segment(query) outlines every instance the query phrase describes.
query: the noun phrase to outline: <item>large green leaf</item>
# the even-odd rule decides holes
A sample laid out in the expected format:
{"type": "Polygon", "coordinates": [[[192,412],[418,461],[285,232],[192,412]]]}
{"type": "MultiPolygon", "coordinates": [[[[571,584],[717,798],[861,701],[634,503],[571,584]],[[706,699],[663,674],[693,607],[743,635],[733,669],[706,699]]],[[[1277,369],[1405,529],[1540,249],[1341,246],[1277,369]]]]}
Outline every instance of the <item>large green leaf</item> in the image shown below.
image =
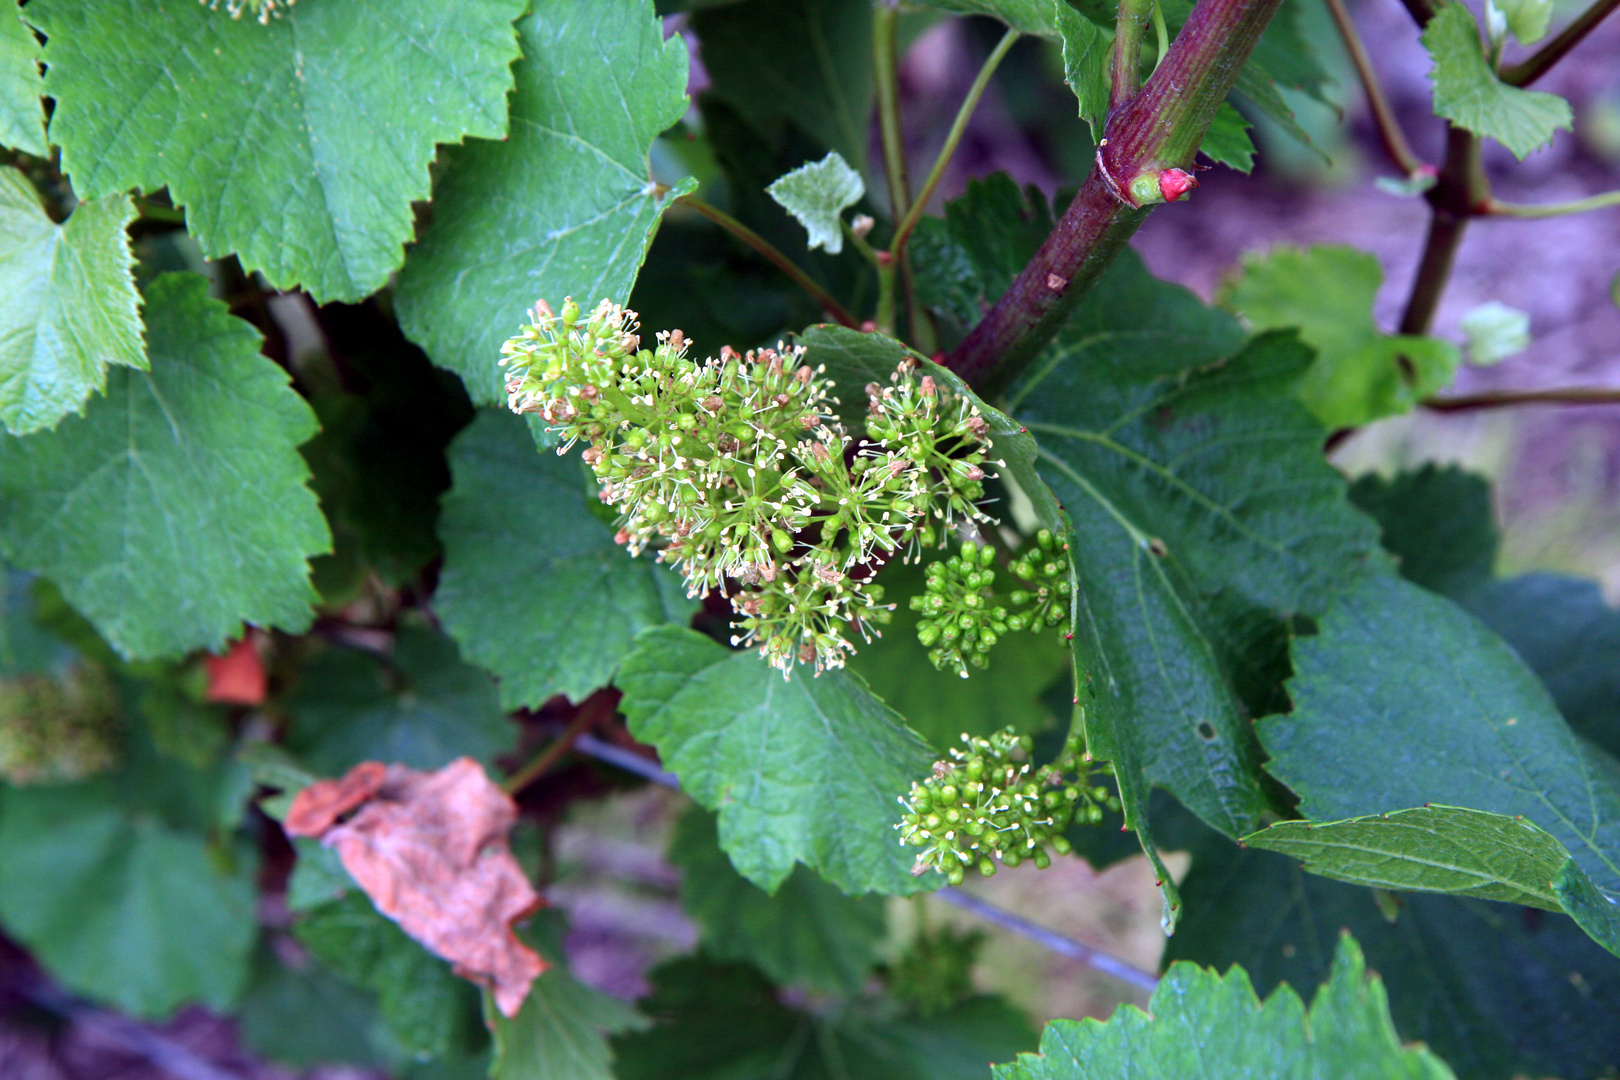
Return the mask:
{"type": "Polygon", "coordinates": [[[1403,1047],[1390,1019],[1383,982],[1367,972],[1362,952],[1352,937],[1341,937],[1327,984],[1317,991],[1308,1011],[1293,987],[1279,987],[1262,1003],[1242,968],[1235,966],[1224,975],[1189,963],[1174,964],[1159,982],[1146,1013],[1132,1005],[1121,1006],[1107,1022],[1059,1020],[1047,1024],[1039,1053],[993,1069],[994,1080],[1081,1080],[1084,1076],[1135,1080],[1195,1076],[1209,1080],[1255,1076],[1308,1080],[1346,1080],[1364,1078],[1451,1078],[1451,1069],[1424,1047],[1403,1047]]]}
{"type": "Polygon", "coordinates": [[[16,565],[49,575],[114,648],[129,658],[177,654],[199,647],[217,651],[247,622],[299,631],[308,626],[313,596],[306,559],[329,549],[330,538],[296,447],[315,432],[314,414],[289,386],[286,372],[258,353],[259,333],[207,296],[207,282],[198,275],[174,274],[160,278],[147,289],[145,307],[152,371],[111,370],[106,397],[90,401],[83,417],[66,419],[54,432],[0,438],[0,553],[16,565]]]}
{"type": "Polygon", "coordinates": [[[1427,466],[1387,479],[1374,474],[1359,478],[1350,489],[1351,502],[1380,523],[1383,547],[1397,558],[1402,576],[1426,588],[1461,601],[1491,580],[1499,542],[1494,522],[1489,481],[1455,467],[1427,466]]]}
{"type": "Polygon", "coordinates": [[[507,708],[535,707],[559,692],[577,701],[609,681],[640,629],[689,618],[693,605],[672,572],[648,555],[633,559],[613,540],[613,530],[591,515],[587,507],[586,478],[578,459],[536,449],[521,420],[504,411],[483,410],[454,444],[450,455],[455,484],[445,498],[439,533],[447,553],[434,608],[470,658],[499,675],[501,700],[507,708]]]}
{"type": "Polygon", "coordinates": [[[1620,757],[1620,614],[1606,602],[1596,582],[1557,574],[1537,573],[1492,583],[1467,597],[1467,608],[1507,641],[1543,682],[1562,715],[1575,731],[1613,756],[1620,757]]]}
{"type": "Polygon", "coordinates": [[[1241,273],[1223,289],[1223,303],[1240,314],[1257,330],[1294,327],[1318,355],[1300,384],[1300,396],[1312,413],[1329,428],[1353,427],[1381,417],[1405,412],[1448,382],[1462,359],[1453,344],[1428,337],[1384,335],[1378,331],[1371,312],[1383,275],[1376,256],[1346,245],[1320,245],[1305,250],[1281,246],[1264,255],[1245,255],[1241,273]]]}
{"type": "Polygon", "coordinates": [[[846,892],[909,893],[939,885],[938,878],[914,878],[909,872],[912,856],[899,843],[894,828],[900,817],[899,796],[928,769],[932,755],[926,744],[854,674],[836,669],[815,677],[801,669],[787,679],[751,651],[731,652],[692,630],[663,626],[644,631],[616,679],[624,694],[621,706],[635,737],[658,748],[664,764],[680,777],[684,790],[702,805],[719,813],[719,841],[740,874],[760,887],[774,892],[800,861],[846,892]]]}
{"type": "Polygon", "coordinates": [[[1538,681],[1506,644],[1454,604],[1393,576],[1370,576],[1341,595],[1321,622],[1318,636],[1297,638],[1292,650],[1296,673],[1288,685],[1296,711],[1259,721],[1258,732],[1271,758],[1266,768],[1301,796],[1300,814],[1315,821],[1336,820],[1435,802],[1527,818],[1550,833],[1603,891],[1620,895],[1620,763],[1571,731],[1538,681]]]}
{"type": "Polygon", "coordinates": [[[779,984],[798,985],[822,992],[858,992],[870,974],[886,932],[883,901],[877,897],[848,897],[801,864],[772,895],[738,875],[719,845],[716,818],[695,806],[679,819],[668,853],[669,861],[682,870],[681,893],[683,905],[702,928],[704,952],[720,960],[736,960],[754,964],[779,984]]]}
{"type": "Polygon", "coordinates": [[[500,706],[494,681],[486,672],[461,662],[454,643],[442,634],[406,627],[397,633],[389,663],[358,649],[335,647],[302,667],[299,684],[284,705],[294,722],[286,745],[315,772],[336,777],[364,760],[398,763],[420,770],[435,770],[464,755],[487,763],[515,742],[516,731],[500,706]]]}
{"type": "Polygon", "coordinates": [[[1130,825],[1138,828],[1149,783],[1165,785],[1205,819],[1234,836],[1251,831],[1269,807],[1248,714],[1274,694],[1282,619],[1323,611],[1330,595],[1377,557],[1373,527],[1347,506],[1342,479],[1321,459],[1322,430],[1294,400],[1295,387],[1311,356],[1290,334],[1263,334],[1236,355],[1217,363],[1240,339],[1235,325],[1179,288],[1156,282],[1134,260],[1124,259],[1100,282],[1032,375],[1014,389],[1010,410],[1041,442],[1041,469],[1075,525],[1073,551],[1080,588],[1074,652],[1087,687],[1086,738],[1091,753],[1114,764],[1130,825]]]}
{"type": "Polygon", "coordinates": [[[1433,60],[1434,112],[1465,129],[1501,142],[1520,160],[1550,141],[1557,129],[1572,129],[1572,115],[1569,103],[1558,95],[1511,86],[1501,81],[1487,62],[1474,15],[1463,3],[1447,0],[1430,20],[1421,38],[1433,60]]]}
{"type": "Polygon", "coordinates": [[[946,204],[944,218],[925,216],[919,222],[911,246],[919,295],[944,322],[942,328],[956,338],[966,333],[1008,286],[1034,254],[1054,225],[1053,214],[1042,191],[1032,186],[1022,192],[1008,174],[999,171],[983,179],[969,180],[965,194],[946,204]]]}
{"type": "Polygon", "coordinates": [[[563,921],[554,910],[541,913],[524,928],[524,938],[541,952],[550,966],[535,980],[517,1015],[508,1019],[495,1008],[490,994],[484,994],[484,1020],[494,1040],[494,1054],[487,1073],[492,1080],[612,1080],[616,1073],[612,1066],[613,1052],[605,1036],[643,1029],[648,1023],[627,1004],[576,980],[562,960],[563,921]]]}
{"type": "Polygon", "coordinates": [[[1598,942],[1620,956],[1620,906],[1597,890],[1557,839],[1523,818],[1432,804],[1424,807],[1328,823],[1286,821],[1244,838],[1243,844],[1299,858],[1307,870],[1336,880],[1394,890],[1444,893],[1520,904],[1569,914],[1598,942]]]}
{"type": "Polygon", "coordinates": [[[367,896],[355,889],[339,900],[310,910],[294,924],[293,933],[319,962],[352,984],[376,992],[380,1012],[399,1048],[416,1057],[438,1056],[449,1050],[464,999],[474,996],[471,985],[452,974],[448,964],[408,937],[397,925],[379,913],[367,896]]]}
{"type": "Polygon", "coordinates": [[[253,862],[210,847],[201,835],[175,828],[159,817],[127,806],[111,780],[72,785],[23,788],[0,787],[0,919],[7,933],[26,945],[56,978],[71,989],[143,1016],[163,1017],[185,1002],[199,1001],[219,1011],[229,1008],[245,983],[256,933],[253,862]]]}
{"type": "Polygon", "coordinates": [[[893,1003],[856,1001],[841,1009],[812,1012],[782,1004],[774,987],[752,968],[685,957],[668,963],[652,972],[653,992],[640,1006],[659,1023],[649,1031],[616,1040],[618,1080],[749,1080],[756,1077],[792,1080],[984,1080],[986,1062],[1033,1046],[1034,1036],[1025,1019],[1000,998],[974,997],[931,1019],[895,1014],[893,1003]]]}
{"type": "Polygon", "coordinates": [[[822,151],[834,150],[859,170],[865,165],[874,94],[871,36],[871,7],[868,0],[749,0],[693,15],[693,27],[703,45],[703,61],[712,81],[709,93],[723,100],[761,136],[774,137],[778,128],[789,123],[818,143],[822,151]]]}
{"type": "Polygon", "coordinates": [[[385,284],[413,230],[411,202],[427,198],[435,143],[506,134],[505,98],[518,48],[510,26],[524,0],[469,0],[449,6],[430,0],[398,0],[383,7],[360,0],[324,0],[291,8],[266,25],[227,16],[186,0],[34,0],[25,15],[48,35],[46,89],[56,101],[49,132],[78,191],[86,197],[167,186],[176,203],[186,206],[188,229],[211,258],[233,253],[279,288],[303,287],[318,299],[359,299],[385,284]]]}
{"type": "Polygon", "coordinates": [[[238,1027],[243,1044],[252,1052],[297,1069],[338,1062],[369,1068],[386,1068],[394,1042],[372,995],[351,985],[316,963],[288,964],[265,948],[261,948],[249,983],[238,1005],[238,1027]]]}
{"type": "Polygon", "coordinates": [[[1452,896],[1417,894],[1395,896],[1305,873],[1291,860],[1270,852],[1241,848],[1208,830],[1166,799],[1154,799],[1155,828],[1167,848],[1192,850],[1193,864],[1182,884],[1188,914],[1167,946],[1166,960],[1191,960],[1220,969],[1242,963],[1262,994],[1283,983],[1308,991],[1326,978],[1337,940],[1347,928],[1364,947],[1369,965],[1385,978],[1396,1029],[1404,1040],[1423,1040],[1467,1080],[1507,1080],[1512,1076],[1601,1076],[1620,1066],[1620,1028],[1608,1020],[1620,989],[1620,964],[1564,916],[1452,896]]]}
{"type": "Polygon", "coordinates": [[[24,23],[12,0],[5,0],[0,6],[0,146],[9,147],[39,157],[47,156],[43,102],[43,79],[39,68],[40,50],[37,40],[24,23]]]}
{"type": "Polygon", "coordinates": [[[433,218],[400,272],[396,295],[401,326],[437,363],[459,373],[476,405],[504,400],[499,349],[538,298],[558,305],[568,294],[587,307],[604,297],[626,301],[661,214],[672,195],[661,195],[648,177],[646,154],[656,135],[679,119],[685,108],[686,50],[679,36],[666,41],[650,0],[538,0],[519,24],[524,56],[516,67],[509,136],[500,142],[476,141],[446,153],[446,166],[435,187],[433,218]]]}
{"type": "MultiPolygon", "coordinates": [[[[30,181],[13,168],[0,168],[0,424],[14,435],[54,427],[65,414],[80,411],[91,394],[105,388],[107,364],[146,369],[138,295],[131,275],[132,257],[125,229],[135,213],[129,199],[121,195],[79,204],[63,225],[49,220],[30,181]]],[[[5,23],[5,10],[0,6],[0,25],[5,23]]]]}

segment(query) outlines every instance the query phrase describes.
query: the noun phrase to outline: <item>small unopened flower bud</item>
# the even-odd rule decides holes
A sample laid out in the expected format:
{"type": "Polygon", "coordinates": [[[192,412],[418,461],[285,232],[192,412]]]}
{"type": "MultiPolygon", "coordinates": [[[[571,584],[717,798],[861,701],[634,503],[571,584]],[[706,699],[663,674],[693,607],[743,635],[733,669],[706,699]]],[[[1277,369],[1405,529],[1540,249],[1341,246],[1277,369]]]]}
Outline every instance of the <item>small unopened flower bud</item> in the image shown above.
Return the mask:
{"type": "Polygon", "coordinates": [[[858,238],[864,238],[870,233],[875,224],[874,218],[865,214],[858,214],[851,220],[851,232],[858,238]]]}
{"type": "Polygon", "coordinates": [[[936,393],[936,385],[932,376],[924,376],[920,381],[919,391],[922,396],[928,398],[934,397],[936,393]]]}
{"type": "Polygon", "coordinates": [[[1172,168],[1161,173],[1158,180],[1158,187],[1164,201],[1175,202],[1188,191],[1200,185],[1192,174],[1178,168],[1172,168]]]}

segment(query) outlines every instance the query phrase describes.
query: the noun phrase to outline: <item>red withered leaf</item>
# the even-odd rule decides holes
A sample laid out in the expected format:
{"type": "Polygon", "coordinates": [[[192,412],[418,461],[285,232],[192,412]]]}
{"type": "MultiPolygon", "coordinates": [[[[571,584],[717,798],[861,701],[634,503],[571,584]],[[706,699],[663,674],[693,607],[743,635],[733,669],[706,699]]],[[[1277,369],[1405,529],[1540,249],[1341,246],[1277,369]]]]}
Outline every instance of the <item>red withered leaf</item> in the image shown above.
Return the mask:
{"type": "Polygon", "coordinates": [[[225,704],[258,705],[265,701],[267,690],[267,673],[257,648],[258,633],[251,630],[232,645],[224,656],[207,656],[204,661],[208,677],[206,700],[225,704]]]}
{"type": "Polygon", "coordinates": [[[288,833],[315,837],[337,852],[345,868],[381,911],[427,948],[455,965],[456,973],[491,989],[497,1006],[506,1017],[514,1017],[545,962],[513,934],[511,923],[536,911],[543,903],[510,852],[507,835],[516,818],[516,806],[472,758],[463,758],[427,774],[399,766],[366,761],[338,780],[322,780],[300,792],[286,818],[288,833]],[[351,809],[354,814],[341,824],[336,820],[351,809]]]}

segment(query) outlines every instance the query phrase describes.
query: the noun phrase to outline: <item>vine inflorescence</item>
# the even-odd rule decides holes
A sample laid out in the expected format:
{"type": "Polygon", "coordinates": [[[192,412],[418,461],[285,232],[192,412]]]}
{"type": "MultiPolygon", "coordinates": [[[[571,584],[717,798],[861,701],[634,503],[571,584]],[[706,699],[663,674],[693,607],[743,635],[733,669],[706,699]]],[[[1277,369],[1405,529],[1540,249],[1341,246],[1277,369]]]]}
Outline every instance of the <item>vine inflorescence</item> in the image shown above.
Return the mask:
{"type": "Polygon", "coordinates": [[[227,13],[233,18],[239,18],[245,13],[252,13],[260,24],[268,24],[271,18],[280,18],[286,8],[293,7],[297,0],[199,0],[211,10],[218,10],[222,2],[227,13]]]}
{"type": "Polygon", "coordinates": [[[925,592],[909,599],[911,608],[922,613],[917,636],[936,668],[954,668],[966,679],[969,665],[985,668],[989,652],[1005,633],[1044,627],[1066,628],[1071,585],[1068,579],[1067,545],[1048,529],[1041,529],[1030,547],[1010,564],[1009,570],[1024,584],[1003,597],[993,592],[995,549],[988,545],[965,541],[957,555],[929,565],[925,592]]]}
{"type": "Polygon", "coordinates": [[[909,795],[900,799],[906,811],[898,825],[902,843],[923,848],[912,870],[917,875],[936,868],[953,884],[960,884],[969,868],[977,868],[984,876],[994,876],[998,862],[1015,868],[1027,858],[1043,870],[1051,863],[1047,849],[1064,856],[1072,849],[1063,832],[1071,823],[1100,823],[1105,809],[1119,809],[1118,799],[1105,786],[1089,784],[1091,768],[1079,736],[1071,735],[1056,760],[1035,770],[1029,763],[1034,741],[1009,727],[986,738],[961,735],[967,749],[951,749],[951,760],[936,762],[931,779],[913,784],[909,795]]]}
{"type": "Polygon", "coordinates": [[[588,315],[569,299],[558,313],[541,301],[528,324],[502,348],[510,407],[517,413],[537,413],[561,441],[559,453],[586,441],[583,456],[602,485],[600,497],[620,510],[617,539],[635,554],[652,545],[682,573],[692,595],[724,588],[742,622],[737,642],[752,645],[785,673],[795,663],[839,667],[853,647],[844,632],[852,627],[867,639],[892,613],[871,576],[883,561],[907,548],[942,545],[960,524],[989,520],[976,505],[983,497],[989,426],[969,397],[951,393],[910,359],[902,360],[887,384],[869,383],[865,437],[852,436],[832,412],[831,381],[802,362],[804,349],[784,347],[738,353],[728,347],[701,363],[686,356],[690,343],[679,330],[658,333],[654,348],[642,348],[634,313],[605,300],[588,315]]]}

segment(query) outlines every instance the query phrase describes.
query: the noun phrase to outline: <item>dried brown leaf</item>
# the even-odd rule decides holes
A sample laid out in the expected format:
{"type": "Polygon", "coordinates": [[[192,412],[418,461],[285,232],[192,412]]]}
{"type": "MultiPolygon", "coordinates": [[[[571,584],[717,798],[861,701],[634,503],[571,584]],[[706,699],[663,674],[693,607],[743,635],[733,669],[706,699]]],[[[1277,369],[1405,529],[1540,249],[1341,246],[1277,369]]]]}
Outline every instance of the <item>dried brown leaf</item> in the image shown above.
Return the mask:
{"type": "Polygon", "coordinates": [[[285,820],[288,833],[315,837],[337,852],[345,868],[381,911],[426,948],[454,964],[457,974],[490,988],[498,1008],[509,1018],[515,1015],[546,962],[513,934],[512,923],[536,911],[543,903],[509,850],[507,835],[516,818],[516,806],[471,758],[462,758],[427,774],[399,766],[365,761],[340,779],[319,781],[298,794],[285,820]],[[352,809],[353,815],[339,824],[337,819],[352,809]]]}

